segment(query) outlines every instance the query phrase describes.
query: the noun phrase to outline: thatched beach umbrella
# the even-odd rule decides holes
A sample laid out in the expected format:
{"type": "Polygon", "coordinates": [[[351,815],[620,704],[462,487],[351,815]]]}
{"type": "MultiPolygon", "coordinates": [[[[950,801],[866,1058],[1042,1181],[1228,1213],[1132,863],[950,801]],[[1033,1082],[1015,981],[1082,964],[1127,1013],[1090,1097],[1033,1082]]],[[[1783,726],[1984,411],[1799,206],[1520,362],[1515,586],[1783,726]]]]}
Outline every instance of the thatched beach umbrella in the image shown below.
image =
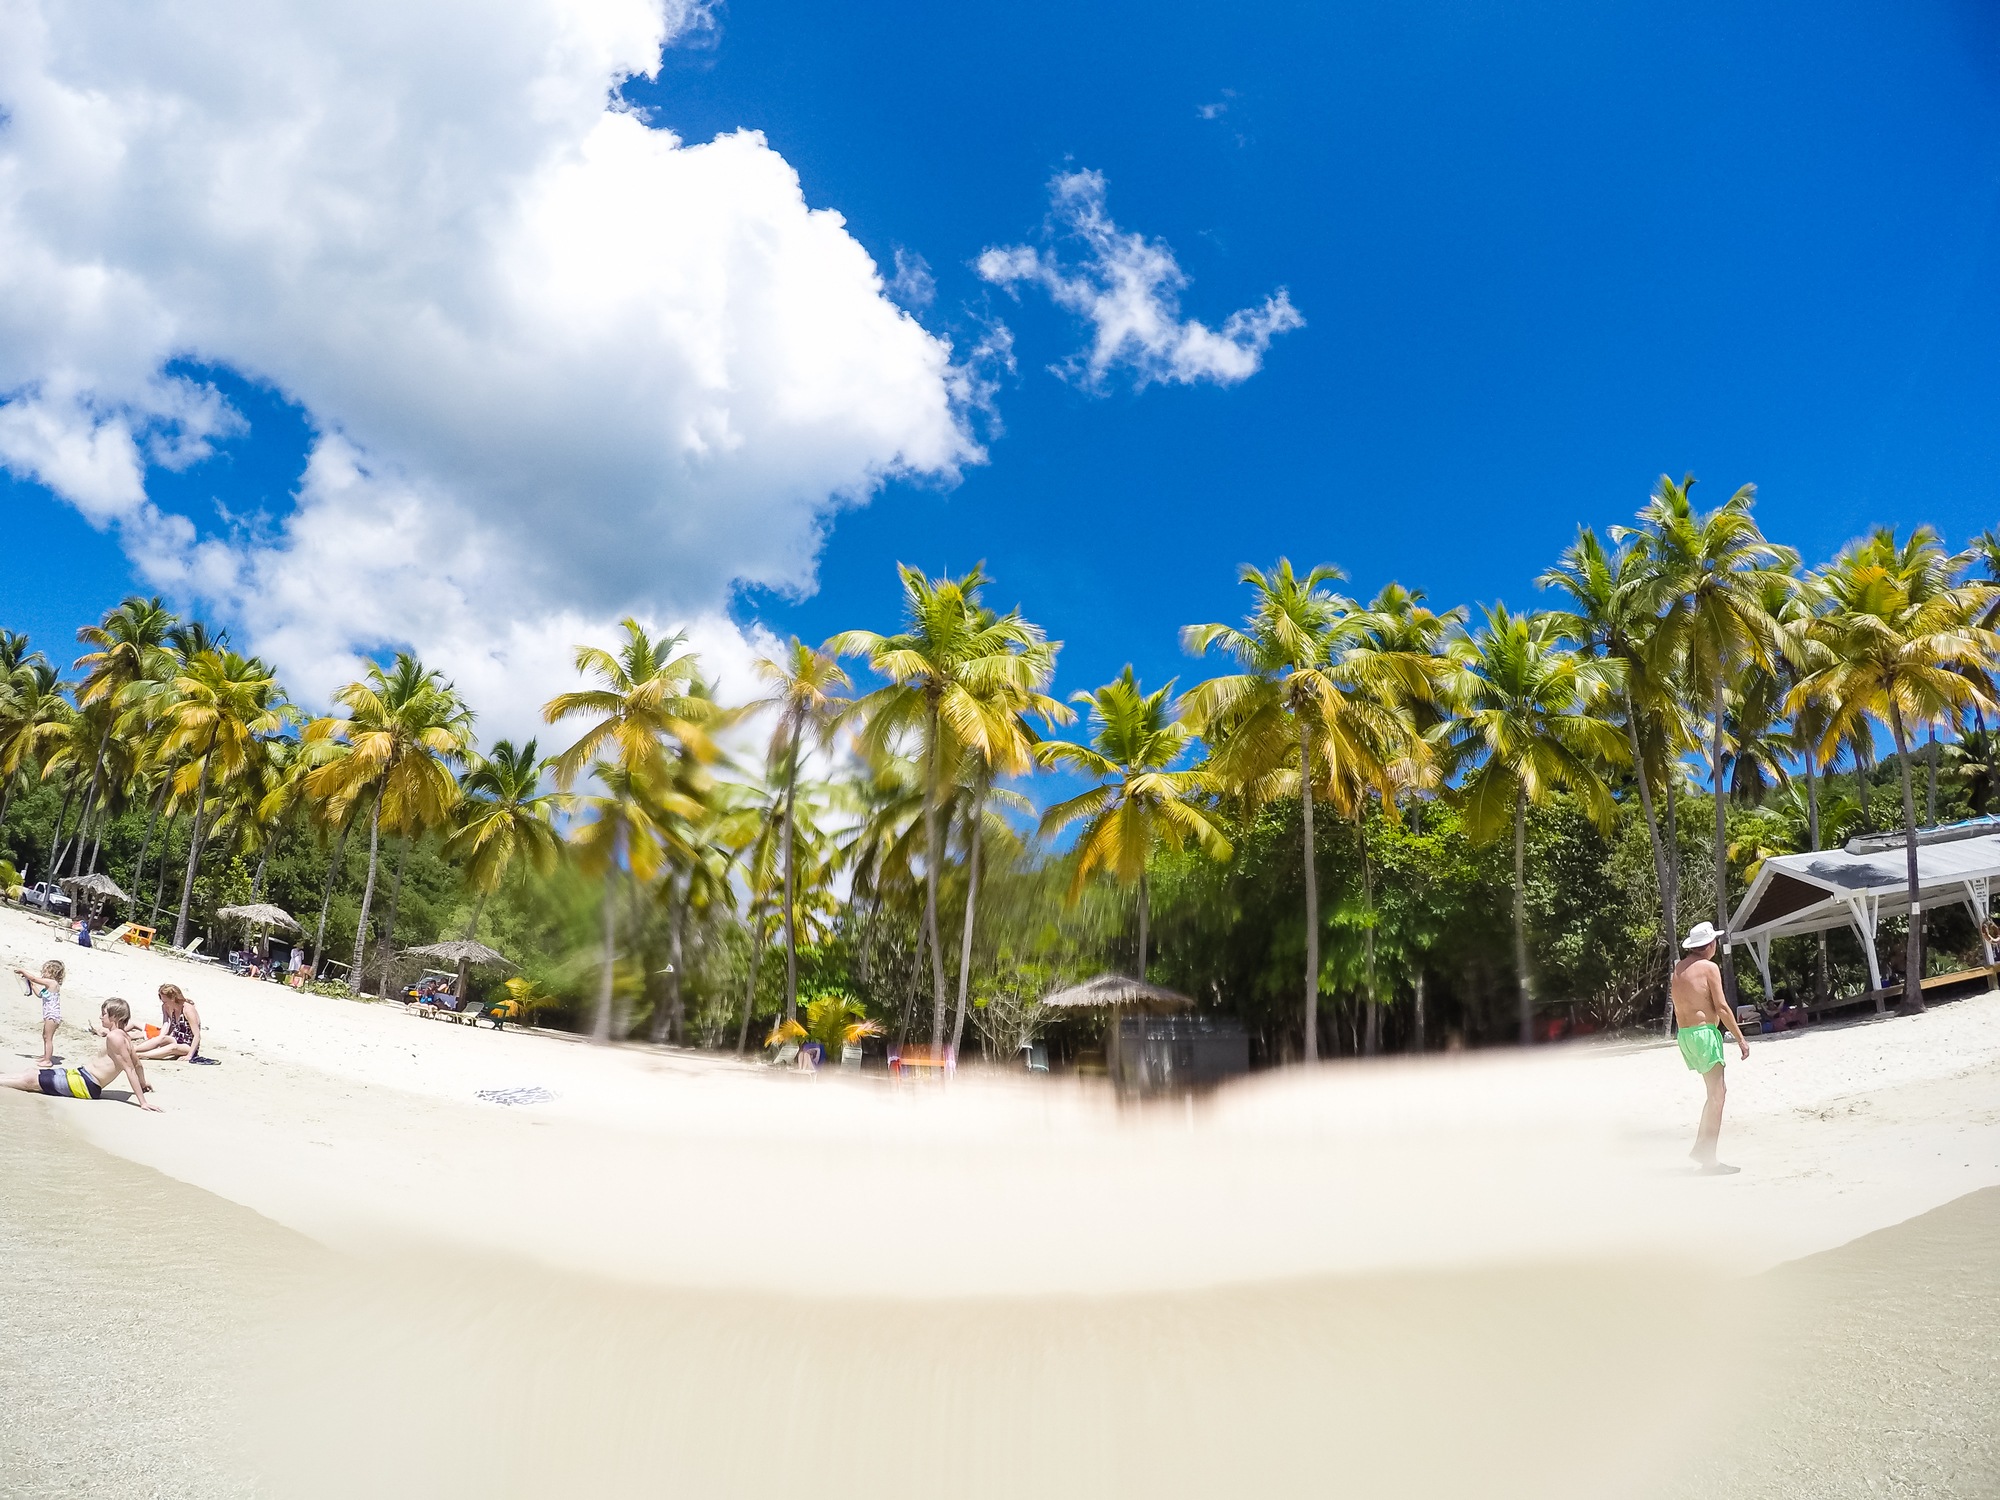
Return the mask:
{"type": "Polygon", "coordinates": [[[259,929],[265,952],[268,953],[268,939],[271,929],[280,927],[296,932],[302,932],[300,925],[292,916],[281,908],[269,903],[255,903],[218,909],[217,918],[241,920],[248,926],[259,929]]]}
{"type": "Polygon", "coordinates": [[[1120,1011],[1127,1009],[1154,1012],[1191,1010],[1195,1003],[1189,996],[1124,975],[1103,974],[1074,986],[1056,991],[1042,998],[1045,1006],[1064,1009],[1102,1008],[1111,1011],[1105,1039],[1106,1065],[1114,1081],[1122,1077],[1120,1011]]]}
{"type": "Polygon", "coordinates": [[[113,899],[131,907],[132,898],[119,887],[107,873],[93,873],[86,876],[64,878],[59,882],[75,901],[81,898],[88,898],[93,919],[101,912],[102,902],[113,899]]]}
{"type": "Polygon", "coordinates": [[[475,941],[460,938],[404,950],[409,954],[454,962],[457,966],[456,999],[461,1005],[464,1001],[469,969],[475,963],[483,966],[500,965],[515,967],[500,952],[475,941]]]}
{"type": "Polygon", "coordinates": [[[1191,998],[1165,988],[1123,975],[1104,974],[1076,985],[1053,992],[1042,999],[1044,1005],[1057,1008],[1109,1008],[1114,1010],[1126,1007],[1155,1011],[1192,1009],[1195,1003],[1191,998]]]}

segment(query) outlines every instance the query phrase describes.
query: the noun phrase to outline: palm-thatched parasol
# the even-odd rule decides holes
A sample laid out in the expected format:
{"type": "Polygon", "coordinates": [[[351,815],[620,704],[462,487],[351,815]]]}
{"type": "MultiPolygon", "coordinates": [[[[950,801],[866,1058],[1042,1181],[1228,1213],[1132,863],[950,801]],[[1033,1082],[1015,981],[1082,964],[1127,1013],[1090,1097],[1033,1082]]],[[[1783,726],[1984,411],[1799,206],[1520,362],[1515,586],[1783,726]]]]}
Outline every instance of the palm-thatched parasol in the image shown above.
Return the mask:
{"type": "Polygon", "coordinates": [[[259,929],[267,957],[270,929],[280,927],[293,931],[302,932],[300,925],[291,915],[278,906],[268,903],[253,903],[219,909],[216,914],[218,918],[240,920],[248,926],[259,929]]]}
{"type": "Polygon", "coordinates": [[[1043,997],[1042,1005],[1059,1008],[1135,1008],[1158,1011],[1191,1009],[1195,1003],[1190,997],[1128,976],[1113,974],[1103,974],[1074,986],[1059,990],[1043,997]]]}
{"type": "Polygon", "coordinates": [[[474,964],[514,966],[504,955],[485,945],[469,939],[448,940],[405,950],[409,954],[454,962],[457,966],[456,1000],[463,1004],[470,966],[474,964]]]}
{"type": "Polygon", "coordinates": [[[116,900],[131,907],[133,899],[120,888],[107,873],[95,872],[87,875],[63,878],[59,883],[74,899],[88,898],[93,921],[97,917],[105,900],[116,900]]]}

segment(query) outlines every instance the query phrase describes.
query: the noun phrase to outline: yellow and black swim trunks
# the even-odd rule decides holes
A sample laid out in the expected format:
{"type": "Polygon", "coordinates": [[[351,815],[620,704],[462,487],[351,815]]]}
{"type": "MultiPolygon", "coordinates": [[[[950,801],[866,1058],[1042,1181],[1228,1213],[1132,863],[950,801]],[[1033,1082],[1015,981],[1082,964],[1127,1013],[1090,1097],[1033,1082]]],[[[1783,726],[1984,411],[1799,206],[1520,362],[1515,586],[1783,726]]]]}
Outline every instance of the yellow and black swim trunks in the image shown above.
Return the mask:
{"type": "Polygon", "coordinates": [[[66,1068],[47,1068],[39,1071],[38,1080],[41,1091],[52,1096],[96,1100],[102,1097],[102,1088],[88,1071],[80,1067],[66,1068]]]}

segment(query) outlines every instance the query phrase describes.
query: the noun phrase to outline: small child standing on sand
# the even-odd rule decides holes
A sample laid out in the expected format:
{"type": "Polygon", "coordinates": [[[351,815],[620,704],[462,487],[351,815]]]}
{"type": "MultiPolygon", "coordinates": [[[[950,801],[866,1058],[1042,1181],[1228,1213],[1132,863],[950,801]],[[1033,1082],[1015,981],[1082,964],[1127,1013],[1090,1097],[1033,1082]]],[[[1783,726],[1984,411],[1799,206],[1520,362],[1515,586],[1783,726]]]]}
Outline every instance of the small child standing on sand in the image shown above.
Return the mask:
{"type": "Polygon", "coordinates": [[[43,965],[39,976],[17,966],[14,971],[23,981],[30,998],[38,998],[41,1004],[43,1047],[38,1067],[51,1067],[54,1061],[54,1040],[61,1018],[61,987],[67,971],[60,960],[49,960],[43,965]]]}

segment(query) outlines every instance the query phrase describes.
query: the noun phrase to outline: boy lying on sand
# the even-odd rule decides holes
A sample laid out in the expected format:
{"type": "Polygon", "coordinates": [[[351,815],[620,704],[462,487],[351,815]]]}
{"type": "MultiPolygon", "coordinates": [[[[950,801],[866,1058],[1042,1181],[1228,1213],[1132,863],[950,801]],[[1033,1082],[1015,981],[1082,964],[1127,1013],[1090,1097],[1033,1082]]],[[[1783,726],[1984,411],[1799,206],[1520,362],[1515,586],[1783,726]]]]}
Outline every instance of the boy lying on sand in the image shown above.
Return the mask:
{"type": "Polygon", "coordinates": [[[132,1102],[145,1111],[159,1112],[158,1106],[148,1100],[143,1068],[124,1029],[130,1020],[130,1008],[124,1000],[113,997],[103,1003],[100,1014],[104,1027],[104,1055],[86,1064],[63,1068],[45,1067],[0,1080],[0,1086],[31,1092],[93,1100],[101,1098],[104,1090],[123,1073],[132,1087],[132,1102]]]}

